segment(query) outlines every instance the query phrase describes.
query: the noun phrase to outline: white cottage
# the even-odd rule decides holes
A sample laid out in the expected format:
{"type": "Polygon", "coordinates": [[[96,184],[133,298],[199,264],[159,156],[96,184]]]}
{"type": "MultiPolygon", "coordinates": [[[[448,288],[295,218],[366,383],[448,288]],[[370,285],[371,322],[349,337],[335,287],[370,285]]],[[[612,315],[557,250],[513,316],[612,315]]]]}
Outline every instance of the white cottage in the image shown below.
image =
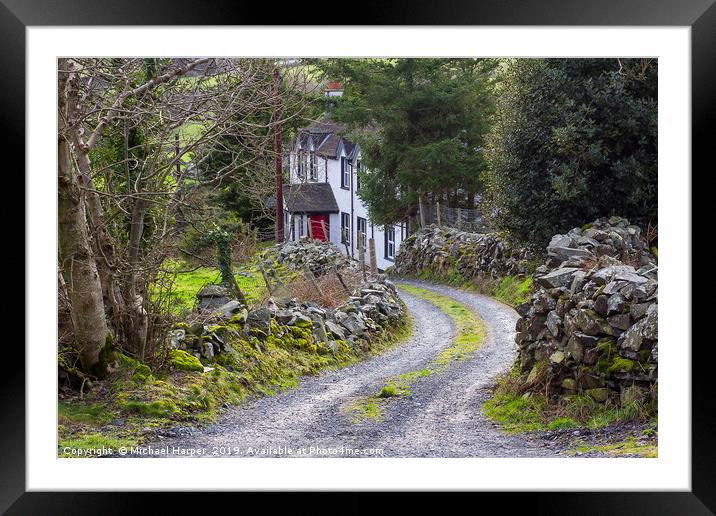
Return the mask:
{"type": "Polygon", "coordinates": [[[344,234],[347,239],[349,254],[357,260],[359,256],[358,242],[363,242],[367,264],[370,264],[367,240],[374,239],[376,251],[376,266],[381,271],[392,265],[401,242],[407,237],[407,222],[385,227],[372,223],[367,209],[359,197],[360,185],[358,173],[361,169],[361,148],[342,136],[344,125],[325,120],[300,130],[291,147],[287,165],[289,169],[289,184],[284,186],[284,198],[286,238],[294,241],[309,234],[309,225],[312,238],[333,242],[345,253],[344,234]]]}

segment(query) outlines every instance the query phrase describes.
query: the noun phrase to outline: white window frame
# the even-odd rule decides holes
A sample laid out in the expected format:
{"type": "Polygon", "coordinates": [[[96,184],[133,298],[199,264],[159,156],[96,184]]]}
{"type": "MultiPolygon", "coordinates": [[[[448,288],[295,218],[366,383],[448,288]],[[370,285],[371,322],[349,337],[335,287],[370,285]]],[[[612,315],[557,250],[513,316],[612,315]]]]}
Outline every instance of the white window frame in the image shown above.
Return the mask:
{"type": "Polygon", "coordinates": [[[302,150],[297,151],[297,176],[300,180],[301,179],[305,178],[305,164],[303,154],[304,154],[302,150]]]}
{"type": "Polygon", "coordinates": [[[309,179],[312,181],[317,181],[318,177],[318,167],[316,153],[312,150],[309,154],[309,179]]]}
{"type": "Polygon", "coordinates": [[[351,170],[352,166],[350,159],[346,158],[342,158],[341,183],[341,188],[350,189],[351,177],[351,170]]]}
{"type": "Polygon", "coordinates": [[[368,228],[367,219],[361,217],[357,217],[356,221],[357,235],[356,233],[358,247],[363,249],[365,252],[367,244],[366,242],[367,238],[367,230],[368,228]],[[359,238],[359,234],[362,235],[362,239],[359,238]],[[363,226],[363,230],[361,230],[361,225],[363,226]],[[362,247],[360,244],[362,241],[362,247]]]}
{"type": "Polygon", "coordinates": [[[351,218],[350,214],[345,212],[341,212],[341,243],[347,243],[351,246],[352,235],[351,224],[351,218]],[[345,229],[347,229],[348,237],[348,241],[346,242],[345,233],[345,229]]]}
{"type": "Polygon", "coordinates": [[[387,228],[386,226],[384,235],[385,237],[385,258],[391,260],[395,260],[395,228],[393,227],[387,228]]]}

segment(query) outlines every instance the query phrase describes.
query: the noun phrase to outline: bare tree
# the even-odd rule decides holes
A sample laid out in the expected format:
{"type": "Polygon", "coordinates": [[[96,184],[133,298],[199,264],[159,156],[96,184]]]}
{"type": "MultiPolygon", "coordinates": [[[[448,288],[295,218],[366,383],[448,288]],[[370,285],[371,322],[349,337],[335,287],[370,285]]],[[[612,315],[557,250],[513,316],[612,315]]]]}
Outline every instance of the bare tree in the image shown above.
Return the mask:
{"type": "MultiPolygon", "coordinates": [[[[162,339],[167,317],[154,310],[151,287],[174,244],[174,218],[177,211],[202,213],[203,206],[194,204],[196,187],[213,188],[234,178],[236,170],[256,164],[257,176],[271,177],[271,170],[264,171],[263,163],[273,160],[271,130],[277,121],[265,116],[276,105],[271,73],[274,63],[249,59],[120,59],[88,58],[60,60],[60,122],[58,142],[61,161],[58,172],[60,181],[60,219],[65,228],[60,231],[60,267],[68,281],[76,343],[83,356],[83,370],[95,370],[111,329],[96,322],[100,314],[106,313],[118,347],[145,359],[162,339]],[[234,135],[244,149],[230,166],[202,175],[202,158],[228,134],[234,135]],[[84,257],[83,281],[78,281],[72,267],[84,257]]],[[[295,108],[285,111],[295,116],[300,112],[299,99],[295,108]]]]}

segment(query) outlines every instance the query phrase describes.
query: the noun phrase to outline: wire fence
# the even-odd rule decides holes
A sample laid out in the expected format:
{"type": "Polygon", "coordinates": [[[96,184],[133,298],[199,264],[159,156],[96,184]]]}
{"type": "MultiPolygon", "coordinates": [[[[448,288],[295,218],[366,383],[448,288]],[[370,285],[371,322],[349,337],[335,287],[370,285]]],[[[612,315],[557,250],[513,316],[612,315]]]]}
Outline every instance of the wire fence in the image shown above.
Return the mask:
{"type": "Polygon", "coordinates": [[[476,209],[456,208],[444,206],[437,203],[433,205],[423,205],[423,216],[420,215],[420,208],[418,214],[419,220],[427,225],[432,224],[455,228],[463,231],[480,233],[489,231],[489,226],[484,219],[480,210],[476,209]]]}

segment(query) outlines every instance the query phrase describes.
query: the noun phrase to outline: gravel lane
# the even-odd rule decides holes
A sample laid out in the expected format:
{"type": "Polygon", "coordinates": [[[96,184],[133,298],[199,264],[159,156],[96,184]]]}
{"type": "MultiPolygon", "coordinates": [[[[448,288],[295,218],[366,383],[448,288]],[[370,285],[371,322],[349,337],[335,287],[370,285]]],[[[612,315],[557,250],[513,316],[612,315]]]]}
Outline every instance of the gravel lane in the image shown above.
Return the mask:
{"type": "Polygon", "coordinates": [[[487,338],[473,358],[421,379],[411,386],[412,394],[389,402],[383,419],[355,424],[345,409],[358,398],[374,394],[393,376],[422,369],[444,348],[450,345],[455,329],[451,319],[429,302],[402,291],[401,295],[414,319],[414,333],[404,344],[381,355],[348,367],[302,380],[298,387],[270,397],[262,397],[226,411],[218,422],[203,430],[178,438],[170,438],[152,445],[205,450],[205,456],[297,456],[302,449],[301,456],[337,457],[360,456],[409,457],[505,457],[554,456],[557,452],[542,441],[505,434],[483,415],[481,406],[489,395],[487,389],[495,375],[510,368],[515,356],[514,330],[517,314],[509,307],[490,298],[442,286],[413,281],[403,281],[448,295],[469,307],[484,321],[488,331],[487,338]],[[348,450],[362,450],[361,454],[354,455],[348,450]]]}

